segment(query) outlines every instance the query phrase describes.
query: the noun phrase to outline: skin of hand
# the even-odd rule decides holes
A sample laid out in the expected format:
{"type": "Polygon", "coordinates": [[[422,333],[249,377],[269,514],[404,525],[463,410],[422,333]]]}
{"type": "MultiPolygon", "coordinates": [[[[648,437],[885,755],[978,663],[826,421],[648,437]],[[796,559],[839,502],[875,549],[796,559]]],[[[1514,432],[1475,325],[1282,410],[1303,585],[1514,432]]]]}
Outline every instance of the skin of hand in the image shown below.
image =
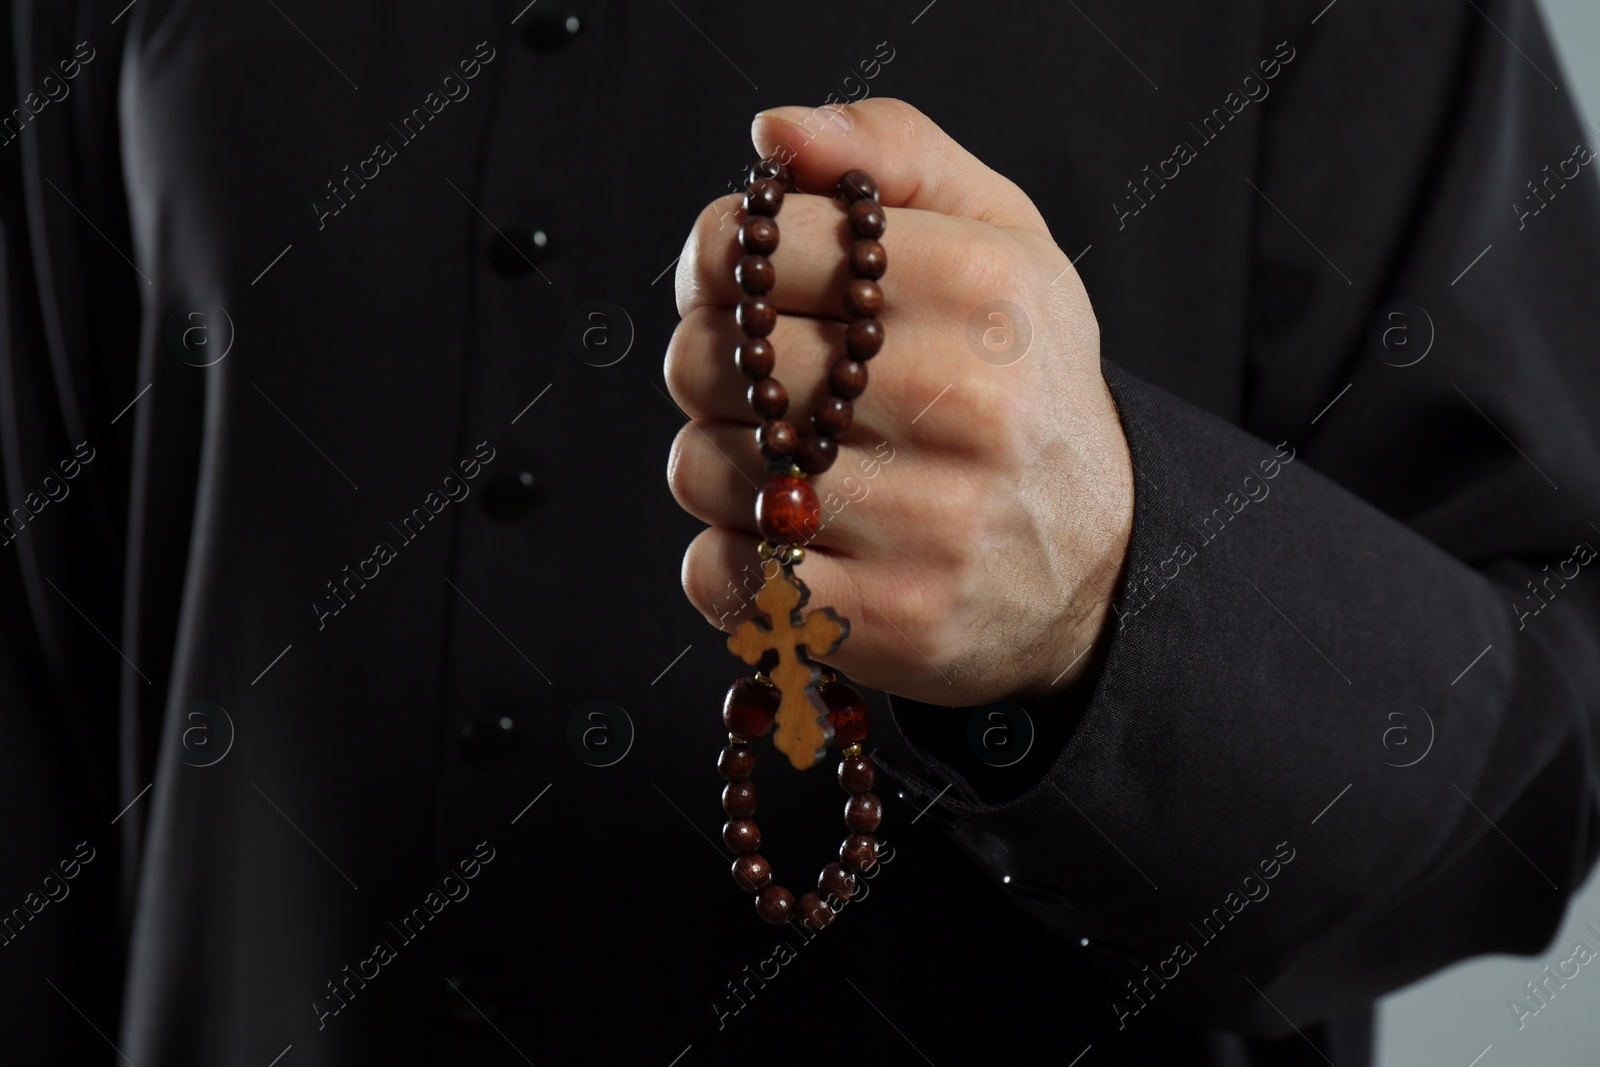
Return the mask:
{"type": "MultiPolygon", "coordinates": [[[[1040,697],[1071,685],[1109,635],[1110,603],[1119,586],[1132,527],[1133,479],[1127,441],[1100,366],[1099,327],[1080,279],[1027,194],[976,159],[919,111],[899,100],[876,98],[838,108],[779,108],[756,116],[751,135],[760,156],[788,163],[799,188],[781,206],[774,290],[776,370],[790,397],[786,418],[804,435],[833,361],[842,355],[850,231],[833,188],[847,169],[863,168],[877,180],[887,219],[883,350],[867,363],[870,379],[830,470],[810,478],[821,502],[822,524],[795,573],[812,592],[808,608],[831,606],[852,623],[851,637],[825,661],[865,686],[949,707],[1040,697]]],[[[684,592],[706,618],[728,632],[753,610],[753,593],[776,566],[759,560],[753,501],[768,476],[734,351],[742,336],[732,312],[743,296],[734,279],[742,205],[736,194],[706,206],[687,241],[674,278],[680,323],[668,347],[664,372],[671,394],[691,420],[675,438],[668,466],[669,486],[681,507],[710,526],[690,544],[681,567],[684,592]]]]}

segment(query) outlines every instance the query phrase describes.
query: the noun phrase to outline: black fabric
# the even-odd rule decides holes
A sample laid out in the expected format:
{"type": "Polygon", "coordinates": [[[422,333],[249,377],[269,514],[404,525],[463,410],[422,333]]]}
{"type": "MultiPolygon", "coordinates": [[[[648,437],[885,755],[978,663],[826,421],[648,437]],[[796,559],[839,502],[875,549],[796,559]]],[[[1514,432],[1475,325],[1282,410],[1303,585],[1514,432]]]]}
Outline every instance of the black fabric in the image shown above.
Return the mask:
{"type": "MultiPolygon", "coordinates": [[[[1529,0],[1177,4],[663,4],[234,4],[10,3],[3,74],[20,106],[86,42],[94,58],[0,144],[5,340],[0,356],[0,460],[8,507],[24,509],[0,550],[0,807],[7,812],[0,906],[31,914],[0,948],[0,1058],[8,1062],[269,1063],[469,1062],[798,1062],[841,1053],[887,1063],[1369,1064],[1372,1000],[1454,959],[1544,947],[1591,862],[1598,578],[1557,576],[1580,542],[1600,546],[1594,345],[1600,198],[1574,147],[1586,140],[1529,0]],[[717,843],[717,703],[735,664],[678,588],[678,556],[698,526],[672,504],[661,462],[682,418],[661,389],[658,359],[675,319],[666,273],[700,207],[740,175],[754,110],[863,91],[909,99],[1034,198],[1095,299],[1107,369],[1137,467],[1134,538],[1114,635],[1084,687],[1028,706],[1037,747],[1008,773],[982,763],[964,740],[971,711],[875,701],[891,860],[830,930],[806,942],[754,922],[717,843]],[[624,706],[637,732],[625,760],[602,769],[576,759],[567,730],[593,699],[624,706]],[[625,310],[634,345],[614,366],[590,366],[568,338],[594,299],[625,310]],[[477,876],[414,937],[398,927],[465,862],[477,876]],[[78,857],[70,895],[35,908],[41,880],[78,857]],[[528,270],[498,245],[537,229],[550,241],[528,270]],[[383,940],[395,951],[373,979],[348,979],[383,940]],[[380,541],[395,548],[376,578],[352,579],[380,541]],[[394,156],[359,180],[377,141],[394,156]],[[448,474],[470,492],[442,502],[448,474]]],[[[838,789],[825,773],[793,778],[763,751],[761,824],[780,872],[812,870],[834,849],[838,789]]]]}

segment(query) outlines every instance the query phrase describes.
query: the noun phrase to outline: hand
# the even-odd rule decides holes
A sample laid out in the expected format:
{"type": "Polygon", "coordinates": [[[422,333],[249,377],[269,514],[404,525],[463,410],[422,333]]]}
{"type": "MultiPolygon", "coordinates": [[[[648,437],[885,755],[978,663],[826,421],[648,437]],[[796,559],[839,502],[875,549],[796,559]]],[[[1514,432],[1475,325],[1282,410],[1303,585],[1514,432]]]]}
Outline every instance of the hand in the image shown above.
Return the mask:
{"type": "MultiPolygon", "coordinates": [[[[866,686],[937,704],[959,706],[1037,696],[1071,684],[1106,633],[1110,599],[1118,587],[1132,523],[1132,466],[1116,408],[1100,371],[1098,326],[1080,280],[1029,198],[903,101],[873,99],[834,110],[782,109],[757,115],[751,134],[761,157],[787,161],[800,188],[782,206],[775,286],[777,377],[789,391],[788,419],[804,434],[832,362],[842,353],[848,226],[832,192],[840,174],[859,166],[875,176],[888,220],[884,323],[887,337],[832,468],[813,478],[824,522],[795,572],[811,589],[810,607],[830,606],[852,622],[851,636],[827,662],[866,686]],[[1026,331],[1032,334],[1025,355],[1005,349],[1026,331]],[[993,317],[992,300],[1017,309],[993,317]]],[[[767,476],[753,437],[756,421],[731,354],[742,335],[734,321],[740,197],[729,195],[702,211],[678,264],[675,289],[681,318],[665,358],[667,386],[691,419],[674,441],[667,477],[680,506],[712,526],[691,542],[681,578],[689,600],[717,626],[731,631],[761,585],[753,500],[767,476]]]]}

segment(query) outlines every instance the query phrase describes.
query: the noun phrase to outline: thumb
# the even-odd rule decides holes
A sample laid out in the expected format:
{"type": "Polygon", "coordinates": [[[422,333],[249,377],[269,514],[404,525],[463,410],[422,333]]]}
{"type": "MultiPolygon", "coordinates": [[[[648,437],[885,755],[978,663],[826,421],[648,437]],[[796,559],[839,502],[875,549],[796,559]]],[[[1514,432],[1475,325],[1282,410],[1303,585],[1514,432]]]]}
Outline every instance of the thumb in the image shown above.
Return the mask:
{"type": "Polygon", "coordinates": [[[853,104],[812,108],[787,106],[758,113],[752,125],[752,140],[761,156],[787,163],[802,191],[831,195],[841,175],[852,168],[866,169],[878,183],[880,203],[974,219],[997,226],[1026,229],[1048,237],[1048,229],[1034,204],[1020,188],[973,156],[915,107],[894,98],[873,98],[853,104]]]}

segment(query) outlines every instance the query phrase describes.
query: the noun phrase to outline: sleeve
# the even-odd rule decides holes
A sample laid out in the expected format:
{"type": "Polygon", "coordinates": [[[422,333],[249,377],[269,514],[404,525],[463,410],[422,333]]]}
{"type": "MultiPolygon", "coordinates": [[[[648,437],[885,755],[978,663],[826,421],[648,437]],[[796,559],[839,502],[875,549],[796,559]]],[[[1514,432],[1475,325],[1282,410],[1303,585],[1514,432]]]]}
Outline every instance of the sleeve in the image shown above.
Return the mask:
{"type": "Polygon", "coordinates": [[[1302,58],[1264,120],[1252,180],[1261,192],[1252,240],[1250,337],[1236,426],[1106,362],[1136,471],[1134,538],[1099,672],[1057,706],[1032,706],[1047,751],[1022,790],[1004,790],[964,752],[948,710],[892,700],[912,756],[906,772],[956,817],[955,836],[1043,924],[1110,965],[1126,995],[1115,1007],[1119,1024],[1145,1008],[1266,1038],[1358,1006],[1458,959],[1485,952],[1535,952],[1547,944],[1595,857],[1595,718],[1600,706],[1600,365],[1593,354],[1600,331],[1600,207],[1590,149],[1531,0],[1410,4],[1325,17],[1312,34],[1294,10],[1302,58]],[[1323,220],[1316,247],[1277,208],[1323,220]]]}

